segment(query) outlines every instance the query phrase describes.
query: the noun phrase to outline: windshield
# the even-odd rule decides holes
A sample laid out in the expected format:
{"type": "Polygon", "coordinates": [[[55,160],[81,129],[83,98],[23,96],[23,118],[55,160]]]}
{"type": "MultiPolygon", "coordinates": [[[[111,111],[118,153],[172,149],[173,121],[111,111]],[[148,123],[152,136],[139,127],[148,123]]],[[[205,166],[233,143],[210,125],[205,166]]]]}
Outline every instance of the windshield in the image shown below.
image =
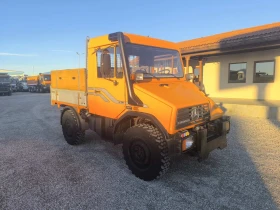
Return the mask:
{"type": "Polygon", "coordinates": [[[152,77],[152,76],[160,78],[165,77],[183,77],[183,72],[179,52],[175,50],[170,49],[166,49],[148,46],[145,46],[127,43],[126,46],[126,52],[128,56],[129,64],[129,68],[131,73],[136,72],[143,72],[145,77],[152,77]],[[145,74],[146,71],[149,74],[145,74]]]}
{"type": "Polygon", "coordinates": [[[10,82],[10,81],[9,77],[0,77],[0,82],[10,82]]]}
{"type": "Polygon", "coordinates": [[[51,81],[51,76],[49,75],[43,75],[44,81],[51,81]]]}

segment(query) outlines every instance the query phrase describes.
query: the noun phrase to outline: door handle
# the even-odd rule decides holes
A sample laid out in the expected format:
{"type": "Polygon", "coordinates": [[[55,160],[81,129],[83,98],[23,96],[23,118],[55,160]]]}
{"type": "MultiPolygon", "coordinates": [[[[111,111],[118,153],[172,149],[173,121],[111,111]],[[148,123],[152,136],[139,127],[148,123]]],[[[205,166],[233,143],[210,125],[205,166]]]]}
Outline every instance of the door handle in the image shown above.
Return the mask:
{"type": "Polygon", "coordinates": [[[93,91],[96,93],[100,93],[102,91],[98,90],[93,91]]]}

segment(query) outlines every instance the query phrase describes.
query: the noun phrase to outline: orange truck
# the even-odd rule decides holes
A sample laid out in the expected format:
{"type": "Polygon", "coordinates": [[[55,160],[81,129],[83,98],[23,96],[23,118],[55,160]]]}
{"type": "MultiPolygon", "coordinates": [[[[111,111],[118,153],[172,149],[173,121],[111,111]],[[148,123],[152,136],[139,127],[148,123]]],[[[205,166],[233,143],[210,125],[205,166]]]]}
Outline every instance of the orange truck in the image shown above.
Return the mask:
{"type": "Polygon", "coordinates": [[[173,156],[191,153],[197,156],[200,161],[207,158],[212,150],[225,148],[227,144],[227,135],[230,129],[230,117],[225,115],[221,109],[195,85],[191,81],[194,75],[184,73],[182,60],[178,46],[174,43],[149,37],[118,32],[110,34],[87,39],[86,54],[86,68],[58,70],[51,71],[51,104],[61,108],[61,114],[60,121],[64,138],[69,145],[78,145],[84,141],[86,130],[90,129],[94,131],[104,139],[110,140],[115,144],[122,144],[123,155],[128,167],[135,176],[146,181],[154,180],[162,176],[169,168],[173,156]]]}
{"type": "Polygon", "coordinates": [[[29,76],[26,78],[29,91],[30,92],[39,92],[41,93],[46,92],[50,92],[51,78],[51,74],[49,73],[40,73],[39,75],[33,76],[29,76]]]}

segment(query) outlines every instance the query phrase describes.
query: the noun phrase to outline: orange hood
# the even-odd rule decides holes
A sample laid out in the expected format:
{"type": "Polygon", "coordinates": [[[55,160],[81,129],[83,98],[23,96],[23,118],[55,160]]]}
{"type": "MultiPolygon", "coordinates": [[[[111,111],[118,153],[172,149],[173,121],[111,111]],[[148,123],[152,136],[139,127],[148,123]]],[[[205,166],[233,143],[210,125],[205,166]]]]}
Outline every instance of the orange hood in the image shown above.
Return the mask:
{"type": "MultiPolygon", "coordinates": [[[[172,81],[172,82],[147,82],[142,83],[134,84],[134,88],[147,94],[158,100],[162,101],[164,103],[173,107],[176,107],[177,109],[185,107],[193,106],[201,104],[209,103],[209,101],[207,97],[192,83],[188,82],[181,82],[183,81],[176,82],[172,81]]],[[[150,103],[148,102],[143,102],[146,103],[150,103]]]]}
{"type": "MultiPolygon", "coordinates": [[[[138,91],[142,92],[173,108],[174,109],[178,109],[186,107],[194,106],[202,104],[209,104],[211,120],[221,117],[224,114],[222,109],[216,105],[214,101],[203,93],[199,89],[196,85],[190,82],[184,82],[180,81],[145,82],[134,84],[134,88],[138,91]]],[[[149,105],[149,101],[142,101],[146,104],[149,105]]],[[[145,98],[141,98],[142,100],[145,98]]]]}

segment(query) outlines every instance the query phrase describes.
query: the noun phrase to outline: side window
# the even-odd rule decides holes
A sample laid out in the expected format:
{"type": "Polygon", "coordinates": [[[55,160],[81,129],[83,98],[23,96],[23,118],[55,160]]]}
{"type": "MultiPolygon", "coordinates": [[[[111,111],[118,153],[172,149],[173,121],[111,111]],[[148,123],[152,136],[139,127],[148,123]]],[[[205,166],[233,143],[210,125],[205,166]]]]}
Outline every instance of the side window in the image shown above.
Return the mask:
{"type": "Polygon", "coordinates": [[[123,78],[123,69],[122,64],[120,51],[119,47],[116,47],[116,78],[123,78]]]}
{"type": "Polygon", "coordinates": [[[114,76],[115,61],[114,56],[114,47],[108,47],[110,48],[102,49],[98,50],[97,53],[97,77],[99,78],[103,78],[102,74],[100,70],[101,62],[101,56],[103,51],[105,51],[110,54],[111,60],[111,72],[109,76],[109,78],[113,78],[114,76]]]}
{"type": "Polygon", "coordinates": [[[256,83],[272,83],[274,82],[275,72],[275,61],[273,60],[269,61],[256,61],[255,64],[253,82],[256,83]]]}
{"type": "Polygon", "coordinates": [[[246,77],[247,63],[230,63],[229,66],[229,75],[228,82],[231,83],[246,83],[246,77]]]}

